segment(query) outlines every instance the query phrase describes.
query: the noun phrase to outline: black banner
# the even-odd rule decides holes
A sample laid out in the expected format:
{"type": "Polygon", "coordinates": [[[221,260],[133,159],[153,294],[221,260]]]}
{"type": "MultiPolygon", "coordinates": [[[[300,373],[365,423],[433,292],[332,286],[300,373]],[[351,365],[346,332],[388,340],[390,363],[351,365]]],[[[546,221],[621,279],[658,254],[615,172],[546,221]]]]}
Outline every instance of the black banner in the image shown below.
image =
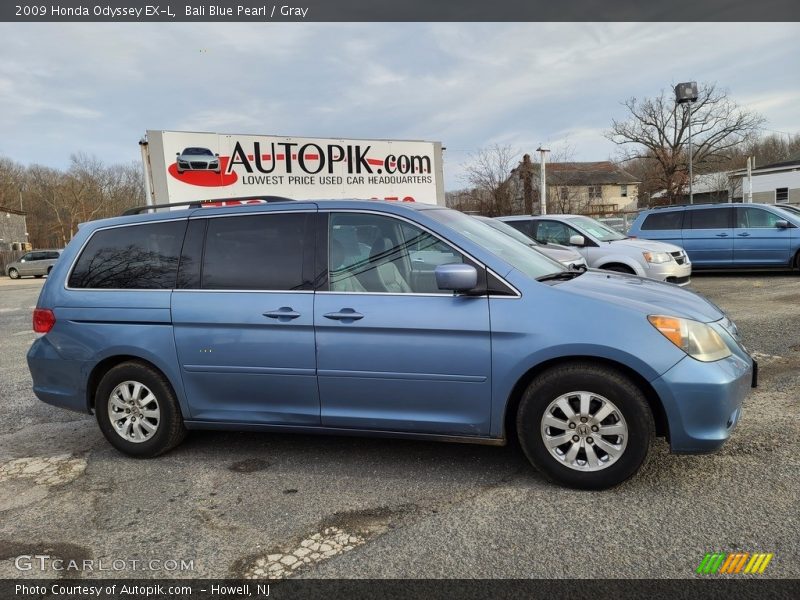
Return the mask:
{"type": "Polygon", "coordinates": [[[639,598],[681,600],[736,600],[741,599],[766,600],[796,597],[800,580],[778,580],[755,577],[716,577],[686,580],[572,580],[568,579],[546,580],[295,580],[284,581],[228,580],[113,580],[91,579],[25,580],[0,580],[0,599],[11,600],[67,599],[72,600],[151,600],[155,599],[194,600],[319,600],[325,599],[368,600],[412,599],[429,600],[477,600],[487,598],[499,600],[574,600],[589,598],[593,600],[639,598]]]}
{"type": "Polygon", "coordinates": [[[800,3],[796,0],[702,0],[654,0],[568,0],[557,2],[550,0],[365,0],[292,0],[286,3],[271,3],[261,0],[111,0],[104,2],[69,0],[24,1],[4,0],[0,5],[0,21],[15,22],[264,22],[541,22],[549,21],[578,22],[668,21],[673,22],[775,22],[800,21],[800,3]]]}

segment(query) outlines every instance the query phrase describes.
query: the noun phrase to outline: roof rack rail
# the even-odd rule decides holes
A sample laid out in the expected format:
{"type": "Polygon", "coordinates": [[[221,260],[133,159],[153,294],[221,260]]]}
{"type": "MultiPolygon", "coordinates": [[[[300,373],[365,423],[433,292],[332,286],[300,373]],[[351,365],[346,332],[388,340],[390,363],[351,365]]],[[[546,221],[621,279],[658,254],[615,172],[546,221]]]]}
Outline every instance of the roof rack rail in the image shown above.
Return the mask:
{"type": "Polygon", "coordinates": [[[703,202],[699,203],[687,203],[677,204],[659,205],[650,207],[650,209],[664,209],[694,206],[722,205],[732,204],[728,202],[703,202]]]}
{"type": "Polygon", "coordinates": [[[232,203],[233,206],[238,205],[254,204],[278,202],[291,202],[295,200],[287,197],[273,196],[262,196],[255,195],[239,197],[197,200],[171,203],[138,206],[128,209],[123,212],[120,216],[127,216],[139,214],[154,209],[178,207],[194,208],[211,207],[217,207],[230,206],[226,203],[232,203]]]}

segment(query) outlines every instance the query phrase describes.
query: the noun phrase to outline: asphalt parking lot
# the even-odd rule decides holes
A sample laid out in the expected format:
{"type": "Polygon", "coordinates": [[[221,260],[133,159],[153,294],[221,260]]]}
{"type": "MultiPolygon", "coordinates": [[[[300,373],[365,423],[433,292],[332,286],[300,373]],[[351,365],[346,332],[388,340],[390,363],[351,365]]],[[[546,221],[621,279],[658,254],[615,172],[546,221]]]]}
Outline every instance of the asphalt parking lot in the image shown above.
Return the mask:
{"type": "Polygon", "coordinates": [[[0,577],[237,577],[241,576],[398,578],[691,577],[706,551],[772,552],[775,556],[762,577],[800,578],[800,275],[784,274],[694,275],[692,288],[716,302],[738,323],[745,343],[760,362],[760,387],[749,397],[738,429],[719,453],[703,456],[673,456],[662,441],[653,448],[647,465],[636,478],[608,492],[577,492],[554,487],[533,470],[515,447],[492,447],[339,437],[210,432],[192,433],[183,445],[159,459],[142,461],[123,457],[105,442],[92,417],[53,408],[35,399],[24,355],[34,338],[29,321],[42,281],[0,279],[0,577]],[[92,562],[97,568],[127,561],[122,571],[18,571],[14,558],[28,553],[92,562]],[[182,572],[168,561],[192,561],[182,572]],[[138,561],[161,560],[161,569],[138,561]]]}

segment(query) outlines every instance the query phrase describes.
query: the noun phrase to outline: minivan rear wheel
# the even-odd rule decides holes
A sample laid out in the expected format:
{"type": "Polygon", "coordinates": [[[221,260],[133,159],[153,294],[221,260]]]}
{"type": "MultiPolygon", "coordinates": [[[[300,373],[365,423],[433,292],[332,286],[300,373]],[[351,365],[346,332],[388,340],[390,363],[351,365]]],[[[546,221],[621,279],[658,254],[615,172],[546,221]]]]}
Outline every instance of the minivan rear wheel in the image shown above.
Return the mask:
{"type": "Polygon", "coordinates": [[[18,270],[14,268],[10,268],[8,271],[8,276],[12,279],[19,279],[20,277],[18,270]]]}
{"type": "Polygon", "coordinates": [[[117,449],[131,456],[144,458],[155,457],[173,448],[184,439],[186,432],[178,403],[171,385],[160,372],[142,363],[136,362],[124,362],[110,369],[102,378],[96,389],[95,410],[99,426],[107,440],[117,449]]]}
{"type": "Polygon", "coordinates": [[[644,461],[655,433],[653,417],[642,391],[626,376],[613,368],[584,362],[578,362],[555,367],[535,377],[523,394],[517,415],[517,432],[523,451],[534,466],[553,481],[571,487],[585,489],[604,489],[618,485],[636,473],[644,461]]]}

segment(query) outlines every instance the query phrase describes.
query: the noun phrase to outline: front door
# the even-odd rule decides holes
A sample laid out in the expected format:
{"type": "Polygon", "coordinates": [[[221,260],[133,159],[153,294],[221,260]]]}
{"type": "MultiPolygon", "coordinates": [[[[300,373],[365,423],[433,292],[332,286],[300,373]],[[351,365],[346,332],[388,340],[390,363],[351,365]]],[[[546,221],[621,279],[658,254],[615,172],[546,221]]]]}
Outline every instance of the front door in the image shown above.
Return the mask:
{"type": "Polygon", "coordinates": [[[224,216],[191,220],[184,247],[177,289],[172,296],[172,316],[177,352],[191,415],[193,420],[273,424],[316,425],[320,423],[313,324],[314,293],[303,269],[314,261],[313,211],[224,216]]]}
{"type": "Polygon", "coordinates": [[[734,230],[734,263],[739,266],[789,266],[792,257],[790,253],[791,230],[785,227],[781,228],[775,224],[783,218],[763,208],[741,206],[736,208],[736,226],[734,230]]]}
{"type": "Polygon", "coordinates": [[[729,206],[691,209],[686,211],[683,224],[683,246],[691,261],[695,267],[730,267],[733,263],[733,207],[729,206]]]}
{"type": "Polygon", "coordinates": [[[397,218],[370,213],[338,212],[329,215],[327,234],[328,284],[316,294],[315,314],[319,387],[323,425],[344,428],[473,436],[489,434],[491,399],[491,357],[488,296],[469,297],[441,291],[436,287],[434,271],[437,265],[469,260],[454,248],[417,226],[397,218]]]}

